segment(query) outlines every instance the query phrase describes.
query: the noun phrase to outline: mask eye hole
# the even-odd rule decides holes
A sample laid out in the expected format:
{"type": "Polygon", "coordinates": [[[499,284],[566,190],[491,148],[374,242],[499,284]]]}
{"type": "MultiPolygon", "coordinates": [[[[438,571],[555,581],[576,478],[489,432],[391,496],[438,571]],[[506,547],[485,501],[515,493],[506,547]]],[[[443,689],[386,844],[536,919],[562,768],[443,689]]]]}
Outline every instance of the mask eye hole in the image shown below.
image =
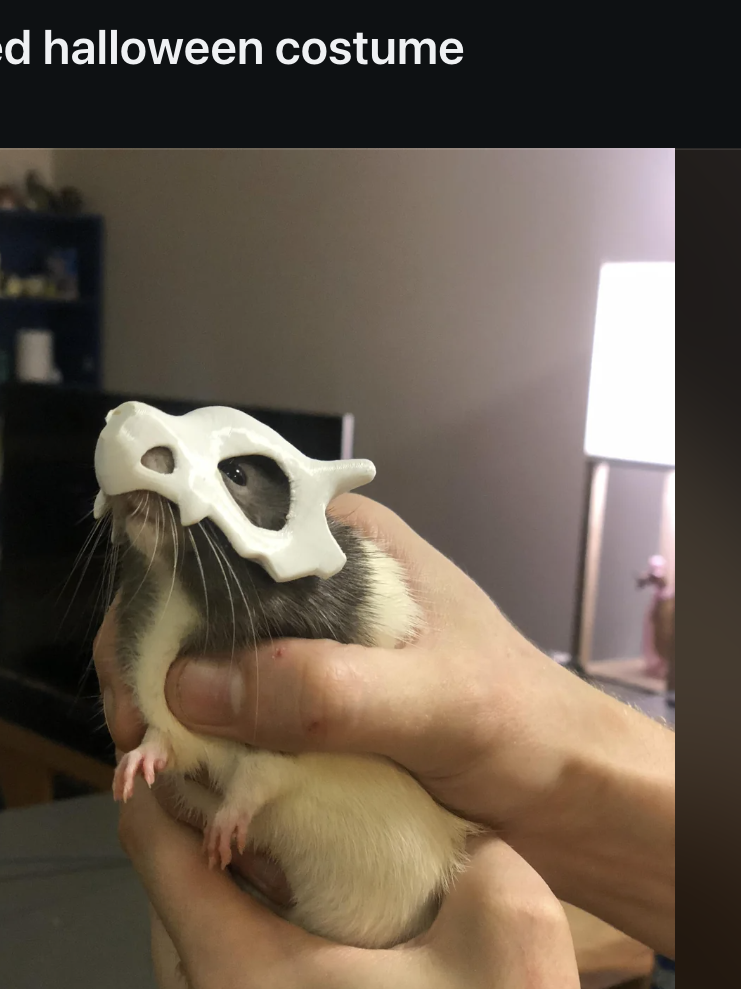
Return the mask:
{"type": "Polygon", "coordinates": [[[233,483],[241,487],[247,487],[247,475],[240,464],[238,459],[233,458],[221,462],[218,466],[221,473],[233,483]]]}
{"type": "Polygon", "coordinates": [[[173,453],[168,447],[161,446],[154,447],[144,453],[141,459],[141,464],[146,468],[155,472],[163,474],[172,474],[175,468],[175,461],[173,453]]]}
{"type": "Polygon", "coordinates": [[[218,466],[226,488],[230,496],[252,524],[260,528],[278,531],[285,525],[290,510],[291,498],[291,487],[289,479],[280,465],[274,460],[263,455],[252,454],[225,459],[218,466]]]}

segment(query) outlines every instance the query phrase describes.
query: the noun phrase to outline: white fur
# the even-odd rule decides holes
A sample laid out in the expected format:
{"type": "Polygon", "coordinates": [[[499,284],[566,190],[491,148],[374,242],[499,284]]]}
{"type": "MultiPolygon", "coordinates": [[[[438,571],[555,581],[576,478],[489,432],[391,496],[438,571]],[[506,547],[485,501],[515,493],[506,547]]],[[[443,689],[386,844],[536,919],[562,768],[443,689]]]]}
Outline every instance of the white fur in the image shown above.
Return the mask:
{"type": "MultiPolygon", "coordinates": [[[[306,930],[346,943],[368,947],[386,946],[408,939],[426,928],[434,915],[436,900],[465,861],[465,840],[477,828],[442,809],[411,776],[389,761],[375,757],[322,754],[281,755],[191,734],[171,714],[164,697],[164,681],[169,667],[197,618],[171,575],[162,575],[160,603],[155,621],[141,636],[133,686],[149,727],[144,743],[158,745],[168,751],[184,802],[214,819],[230,814],[249,819],[249,842],[270,851],[285,873],[296,903],[284,914],[306,930]],[[218,807],[182,776],[204,767],[224,795],[218,807]]],[[[364,616],[378,645],[391,646],[410,637],[420,625],[420,611],[409,596],[399,564],[368,542],[366,549],[373,572],[373,591],[364,616]]]]}
{"type": "Polygon", "coordinates": [[[364,607],[363,624],[374,630],[374,642],[376,646],[392,648],[398,644],[410,640],[422,627],[422,612],[408,591],[401,566],[398,561],[382,551],[371,541],[365,539],[361,544],[367,556],[372,575],[369,595],[364,607]]]}

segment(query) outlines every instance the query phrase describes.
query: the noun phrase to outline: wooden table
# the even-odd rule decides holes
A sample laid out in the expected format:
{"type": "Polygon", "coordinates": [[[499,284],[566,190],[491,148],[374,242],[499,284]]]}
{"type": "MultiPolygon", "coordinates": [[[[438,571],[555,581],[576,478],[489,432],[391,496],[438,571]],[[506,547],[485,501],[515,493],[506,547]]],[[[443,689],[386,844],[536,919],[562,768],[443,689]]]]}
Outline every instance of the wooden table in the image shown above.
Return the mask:
{"type": "Polygon", "coordinates": [[[582,989],[610,989],[617,986],[648,987],[653,964],[653,952],[649,949],[587,913],[568,904],[564,904],[573,937],[582,989]]]}
{"type": "Polygon", "coordinates": [[[5,808],[20,808],[51,801],[53,797],[55,776],[62,776],[86,784],[93,790],[110,791],[113,777],[113,768],[109,765],[6,720],[0,719],[0,787],[5,808]]]}

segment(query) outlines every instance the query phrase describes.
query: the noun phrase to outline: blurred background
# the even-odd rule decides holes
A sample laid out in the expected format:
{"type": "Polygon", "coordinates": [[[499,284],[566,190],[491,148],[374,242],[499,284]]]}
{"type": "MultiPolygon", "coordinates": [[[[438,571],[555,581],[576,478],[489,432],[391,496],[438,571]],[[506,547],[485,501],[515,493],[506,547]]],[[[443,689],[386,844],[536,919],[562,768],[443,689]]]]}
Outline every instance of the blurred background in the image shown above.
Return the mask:
{"type": "MultiPolygon", "coordinates": [[[[563,661],[571,649],[584,508],[584,438],[599,275],[603,262],[674,260],[674,149],[662,148],[409,150],[150,150],[0,149],[0,356],[5,384],[34,381],[44,386],[272,410],[354,417],[354,454],[374,460],[378,474],[366,493],[390,506],[477,581],[531,640],[563,661]]],[[[632,660],[643,656],[649,594],[637,590],[636,579],[660,548],[666,472],[613,465],[607,495],[591,651],[594,661],[632,660]]],[[[15,693],[19,672],[6,666],[5,706],[0,713],[0,771],[7,804],[18,807],[74,791],[73,780],[98,790],[108,782],[106,755],[58,735],[49,742],[29,713],[49,689],[39,678],[34,695],[15,693]],[[41,765],[52,770],[42,781],[28,782],[41,765]]],[[[15,412],[8,398],[5,443],[7,458],[29,443],[7,425],[34,418],[15,412]]],[[[20,612],[9,613],[7,571],[3,623],[6,645],[20,612]]],[[[17,531],[6,511],[5,532],[17,531]]],[[[90,443],[102,424],[94,417],[90,443]]]]}

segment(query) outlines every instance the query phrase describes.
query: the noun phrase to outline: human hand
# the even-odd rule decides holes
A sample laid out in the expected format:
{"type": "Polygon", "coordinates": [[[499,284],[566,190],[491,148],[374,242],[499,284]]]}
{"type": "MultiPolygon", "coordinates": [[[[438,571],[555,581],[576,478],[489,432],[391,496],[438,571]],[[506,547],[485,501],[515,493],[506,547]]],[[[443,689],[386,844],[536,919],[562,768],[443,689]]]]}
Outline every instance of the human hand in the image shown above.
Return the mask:
{"type": "MultiPolygon", "coordinates": [[[[389,757],[409,769],[441,802],[470,819],[501,827],[554,788],[567,758],[568,725],[573,719],[574,696],[589,690],[538,651],[509,623],[479,587],[386,508],[362,496],[348,495],[335,499],[330,510],[378,542],[407,567],[413,592],[424,609],[427,626],[417,641],[401,649],[371,649],[325,641],[286,640],[243,651],[230,663],[179,659],[167,678],[167,699],[173,713],[190,729],[282,751],[307,749],[371,752],[389,757]]],[[[138,745],[144,729],[130,693],[122,684],[113,661],[114,617],[107,616],[96,643],[95,660],[104,693],[108,724],[117,746],[125,751],[138,745]]]]}
{"type": "Polygon", "coordinates": [[[526,989],[578,989],[579,981],[570,930],[563,909],[541,878],[507,844],[491,836],[474,842],[470,867],[456,882],[428,933],[390,950],[358,949],[326,941],[288,923],[239,891],[227,874],[209,869],[201,854],[199,836],[168,816],[141,780],[137,780],[134,796],[121,810],[120,831],[121,842],[142,880],[157,916],[153,918],[153,960],[161,989],[183,985],[175,970],[178,960],[191,989],[447,989],[526,989]]]}
{"type": "MultiPolygon", "coordinates": [[[[588,690],[529,643],[501,614],[484,591],[385,507],[359,495],[345,495],[334,501],[330,509],[401,560],[409,573],[412,589],[424,609],[427,626],[417,641],[401,649],[371,649],[325,641],[286,640],[244,651],[230,664],[179,659],[167,678],[167,699],[174,714],[191,729],[284,752],[305,749],[371,752],[390,757],[410,770],[429,791],[454,811],[496,827],[516,817],[554,787],[568,757],[566,743],[576,695],[588,690]]],[[[123,685],[113,663],[114,617],[109,613],[96,641],[95,660],[105,697],[107,723],[118,747],[125,751],[138,745],[144,729],[130,693],[123,685]]]]}
{"type": "MultiPolygon", "coordinates": [[[[440,801],[466,817],[497,826],[552,786],[559,773],[560,744],[564,734],[555,702],[560,681],[573,681],[509,624],[482,590],[391,512],[366,498],[350,494],[334,501],[331,510],[375,540],[406,565],[413,592],[424,608],[427,627],[416,642],[398,650],[343,646],[330,642],[289,641],[262,646],[257,654],[246,650],[232,663],[177,661],[168,676],[167,697],[173,712],[191,729],[283,751],[305,748],[349,750],[387,755],[410,770],[440,801]],[[244,699],[237,711],[226,705],[238,695],[244,699]],[[237,689],[226,679],[231,673],[237,676],[237,689]],[[259,668],[259,699],[253,700],[259,668]]],[[[107,723],[118,749],[128,751],[140,743],[145,726],[115,663],[115,606],[105,619],[95,644],[94,657],[103,692],[107,723]]],[[[285,881],[272,864],[248,855],[235,857],[235,868],[252,881],[261,880],[263,893],[279,902],[287,895],[285,881]]]]}
{"type": "MultiPolygon", "coordinates": [[[[389,510],[363,496],[346,495],[334,500],[329,510],[377,542],[405,565],[414,594],[423,608],[427,626],[417,640],[401,649],[371,649],[325,641],[286,640],[244,650],[231,663],[179,659],[168,674],[166,693],[171,710],[189,729],[281,751],[311,750],[369,752],[386,756],[409,769],[438,800],[463,816],[496,827],[517,826],[525,815],[540,815],[576,753],[583,750],[585,719],[600,722],[593,706],[616,704],[562,669],[527,640],[500,612],[486,593],[389,510]]],[[[116,710],[108,724],[132,746],[138,742],[141,727],[125,697],[117,690],[116,710]]]]}
{"type": "MultiPolygon", "coordinates": [[[[443,804],[464,817],[494,827],[543,874],[557,894],[659,950],[673,951],[674,843],[674,734],[562,669],[519,633],[474,582],[420,537],[391,511],[360,495],[344,495],[331,504],[331,512],[355,526],[405,565],[414,594],[424,610],[428,625],[415,642],[398,649],[372,649],[323,641],[286,640],[243,651],[232,664],[214,658],[176,660],[167,676],[166,695],[171,711],[191,730],[280,751],[350,751],[383,754],[408,769],[443,804]]],[[[144,730],[132,699],[118,677],[111,653],[116,624],[110,614],[101,630],[94,652],[110,729],[117,746],[125,751],[138,745],[144,730]]]]}

